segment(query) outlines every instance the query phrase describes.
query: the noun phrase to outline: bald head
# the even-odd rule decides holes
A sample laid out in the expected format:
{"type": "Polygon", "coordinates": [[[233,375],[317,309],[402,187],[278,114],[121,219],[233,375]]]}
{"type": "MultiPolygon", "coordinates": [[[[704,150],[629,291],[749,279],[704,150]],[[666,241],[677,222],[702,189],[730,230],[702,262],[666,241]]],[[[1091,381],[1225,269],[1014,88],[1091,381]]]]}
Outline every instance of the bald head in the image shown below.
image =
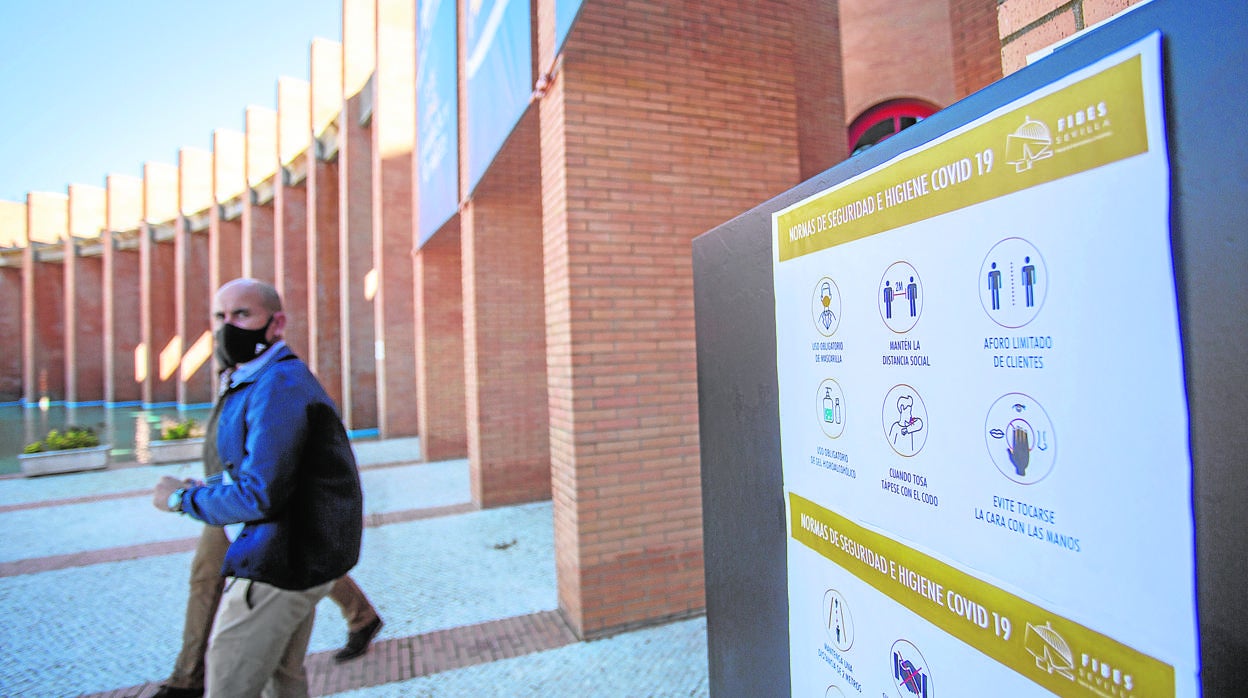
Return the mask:
{"type": "Polygon", "coordinates": [[[265,341],[272,343],[283,336],[285,324],[285,315],[283,311],[280,296],[273,286],[265,282],[248,278],[239,278],[223,284],[214,297],[213,313],[214,329],[218,329],[225,324],[248,330],[266,329],[265,341]]]}
{"type": "Polygon", "coordinates": [[[238,278],[224,284],[218,291],[218,298],[224,293],[237,294],[253,299],[257,306],[272,314],[282,310],[281,298],[275,287],[265,282],[250,278],[238,278]]]}

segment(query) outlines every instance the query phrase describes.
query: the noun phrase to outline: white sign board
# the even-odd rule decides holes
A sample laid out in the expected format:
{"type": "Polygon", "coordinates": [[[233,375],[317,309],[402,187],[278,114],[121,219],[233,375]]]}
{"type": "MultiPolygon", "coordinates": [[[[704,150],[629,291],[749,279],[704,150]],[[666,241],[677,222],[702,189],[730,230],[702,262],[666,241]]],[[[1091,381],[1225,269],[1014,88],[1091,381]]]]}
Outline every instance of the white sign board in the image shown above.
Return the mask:
{"type": "Polygon", "coordinates": [[[1160,35],[1154,35],[925,145],[773,215],[781,440],[789,526],[789,612],[793,695],[830,697],[877,696],[1193,696],[1199,693],[1188,418],[1170,247],[1169,180],[1162,101],[1160,35]]]}

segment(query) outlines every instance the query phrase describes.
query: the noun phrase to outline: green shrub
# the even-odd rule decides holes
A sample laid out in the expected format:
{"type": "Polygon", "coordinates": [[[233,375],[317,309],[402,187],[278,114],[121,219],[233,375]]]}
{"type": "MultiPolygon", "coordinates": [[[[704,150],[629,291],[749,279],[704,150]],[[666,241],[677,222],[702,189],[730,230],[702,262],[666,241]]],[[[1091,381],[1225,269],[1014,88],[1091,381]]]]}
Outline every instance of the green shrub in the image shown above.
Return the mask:
{"type": "Polygon", "coordinates": [[[52,429],[43,440],[27,444],[22,451],[27,454],[51,451],[95,447],[100,445],[100,441],[94,430],[88,427],[67,426],[64,431],[52,429]]]}
{"type": "Polygon", "coordinates": [[[198,422],[194,419],[188,418],[162,428],[160,436],[160,440],[176,440],[192,438],[200,435],[198,427],[198,422]]]}

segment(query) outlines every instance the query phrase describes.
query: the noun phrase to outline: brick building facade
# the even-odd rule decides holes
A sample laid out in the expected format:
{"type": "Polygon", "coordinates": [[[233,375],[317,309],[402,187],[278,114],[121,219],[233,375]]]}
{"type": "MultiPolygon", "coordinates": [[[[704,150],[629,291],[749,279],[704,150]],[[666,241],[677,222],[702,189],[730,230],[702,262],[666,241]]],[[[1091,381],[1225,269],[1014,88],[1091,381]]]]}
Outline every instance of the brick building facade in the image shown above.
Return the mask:
{"type": "MultiPolygon", "coordinates": [[[[1127,8],[1128,0],[1027,0],[771,1],[584,0],[561,46],[555,0],[530,3],[532,97],[483,176],[474,183],[461,146],[458,211],[422,245],[417,238],[416,0],[344,0],[342,42],[312,41],[308,79],[279,81],[277,109],[247,108],[244,133],[214,132],[212,154],[185,149],[177,166],[149,164],[140,180],[108,175],[104,189],[74,186],[65,194],[31,192],[25,202],[0,202],[0,292],[14,301],[0,318],[0,402],[203,403],[210,399],[209,292],[226,279],[247,274],[276,283],[292,313],[288,341],[318,372],[356,435],[420,436],[422,459],[469,458],[474,499],[482,508],[552,498],[561,609],[583,638],[697,612],[704,608],[696,376],[690,247],[692,238],[846,158],[849,128],[882,103],[946,106],[1024,65],[1028,55],[1127,8]]],[[[460,48],[460,107],[470,58],[460,48]]]]}

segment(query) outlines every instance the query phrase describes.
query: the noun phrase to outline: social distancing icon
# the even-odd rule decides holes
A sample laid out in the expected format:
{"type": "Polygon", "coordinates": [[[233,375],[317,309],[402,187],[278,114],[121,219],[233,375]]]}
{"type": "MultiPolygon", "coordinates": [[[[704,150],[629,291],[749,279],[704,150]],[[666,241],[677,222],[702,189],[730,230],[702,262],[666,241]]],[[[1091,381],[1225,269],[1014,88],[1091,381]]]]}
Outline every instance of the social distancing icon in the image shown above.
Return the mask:
{"type": "Polygon", "coordinates": [[[993,246],[983,260],[979,277],[979,290],[981,303],[985,311],[995,323],[1008,328],[1022,327],[1032,321],[1040,311],[1048,289],[1048,273],[1042,256],[1036,247],[1023,238],[1012,237],[1001,240],[993,246]]]}

